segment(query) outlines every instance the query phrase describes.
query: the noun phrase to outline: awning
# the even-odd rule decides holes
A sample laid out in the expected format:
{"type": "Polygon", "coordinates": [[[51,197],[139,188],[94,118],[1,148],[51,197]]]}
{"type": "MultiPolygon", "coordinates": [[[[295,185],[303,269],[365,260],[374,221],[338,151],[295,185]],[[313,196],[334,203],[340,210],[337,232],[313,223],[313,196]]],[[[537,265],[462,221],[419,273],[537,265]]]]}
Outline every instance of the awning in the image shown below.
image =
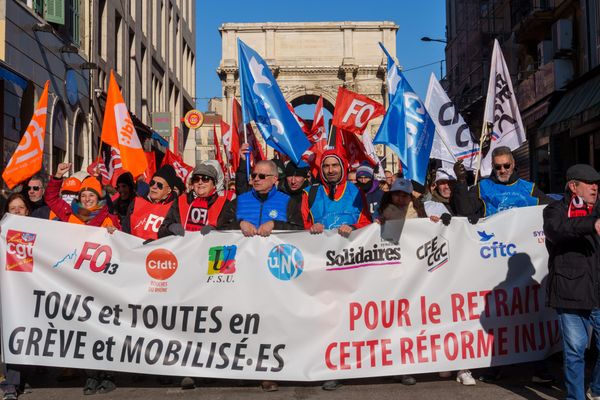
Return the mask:
{"type": "Polygon", "coordinates": [[[4,63],[0,62],[0,79],[9,81],[19,86],[22,90],[26,89],[28,84],[28,80],[24,78],[15,72],[7,66],[4,63]]]}
{"type": "MultiPolygon", "coordinates": [[[[596,76],[565,92],[558,103],[551,112],[540,127],[540,129],[556,130],[553,128],[569,128],[571,123],[574,118],[587,111],[593,111],[590,113],[586,113],[586,119],[590,119],[600,115],[600,108],[597,107],[600,105],[600,74],[596,76]]],[[[576,122],[586,122],[581,120],[578,117],[576,122]]]]}

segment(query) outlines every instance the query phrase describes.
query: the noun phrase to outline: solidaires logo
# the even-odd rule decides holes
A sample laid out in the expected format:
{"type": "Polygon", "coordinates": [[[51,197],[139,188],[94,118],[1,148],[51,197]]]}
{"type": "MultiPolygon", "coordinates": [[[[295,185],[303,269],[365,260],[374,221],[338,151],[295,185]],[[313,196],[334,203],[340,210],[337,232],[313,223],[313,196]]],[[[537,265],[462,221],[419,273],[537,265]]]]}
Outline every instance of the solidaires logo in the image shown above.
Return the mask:
{"type": "Polygon", "coordinates": [[[267,263],[269,270],[273,276],[280,280],[288,281],[299,277],[303,271],[304,265],[304,259],[300,250],[295,246],[288,244],[282,244],[274,247],[269,253],[267,263]]]}

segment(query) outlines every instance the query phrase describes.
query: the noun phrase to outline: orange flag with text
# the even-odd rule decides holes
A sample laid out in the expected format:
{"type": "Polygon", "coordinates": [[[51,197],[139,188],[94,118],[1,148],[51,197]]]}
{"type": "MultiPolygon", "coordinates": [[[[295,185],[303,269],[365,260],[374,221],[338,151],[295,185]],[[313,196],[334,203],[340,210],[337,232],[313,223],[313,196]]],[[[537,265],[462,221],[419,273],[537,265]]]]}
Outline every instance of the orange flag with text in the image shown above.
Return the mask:
{"type": "Polygon", "coordinates": [[[114,76],[113,72],[111,69],[107,99],[102,128],[101,140],[105,143],[119,150],[123,169],[132,173],[134,179],[143,174],[147,168],[147,159],[135,129],[126,105],[114,76]]]}
{"type": "Polygon", "coordinates": [[[32,176],[36,173],[41,170],[42,166],[44,146],[44,140],[46,128],[48,97],[49,81],[46,81],[43,91],[33,115],[25,133],[21,139],[18,146],[12,156],[2,174],[2,178],[10,189],[32,176]]]}

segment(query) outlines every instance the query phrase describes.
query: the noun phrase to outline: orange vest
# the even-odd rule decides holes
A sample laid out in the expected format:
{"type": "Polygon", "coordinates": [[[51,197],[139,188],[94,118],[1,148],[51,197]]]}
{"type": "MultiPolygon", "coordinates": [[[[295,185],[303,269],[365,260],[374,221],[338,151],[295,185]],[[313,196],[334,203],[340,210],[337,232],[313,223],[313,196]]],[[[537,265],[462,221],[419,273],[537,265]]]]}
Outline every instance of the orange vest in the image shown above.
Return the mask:
{"type": "Polygon", "coordinates": [[[219,216],[224,205],[227,200],[225,196],[218,196],[214,203],[206,211],[207,203],[205,199],[193,199],[191,204],[188,204],[186,195],[183,195],[178,198],[179,204],[179,210],[181,223],[186,231],[199,231],[203,226],[208,225],[214,226],[216,227],[219,216]],[[193,207],[195,201],[202,201],[204,207],[193,207]]]}
{"type": "MultiPolygon", "coordinates": [[[[71,214],[67,222],[71,223],[80,224],[85,224],[83,221],[78,218],[73,214],[71,214]]],[[[104,220],[100,226],[103,227],[114,226],[113,221],[108,217],[104,219],[104,220]]]]}
{"type": "Polygon", "coordinates": [[[158,239],[158,230],[162,223],[168,211],[171,206],[172,202],[164,203],[152,203],[140,197],[136,197],[134,201],[134,208],[130,218],[131,234],[144,239],[158,239]]]}

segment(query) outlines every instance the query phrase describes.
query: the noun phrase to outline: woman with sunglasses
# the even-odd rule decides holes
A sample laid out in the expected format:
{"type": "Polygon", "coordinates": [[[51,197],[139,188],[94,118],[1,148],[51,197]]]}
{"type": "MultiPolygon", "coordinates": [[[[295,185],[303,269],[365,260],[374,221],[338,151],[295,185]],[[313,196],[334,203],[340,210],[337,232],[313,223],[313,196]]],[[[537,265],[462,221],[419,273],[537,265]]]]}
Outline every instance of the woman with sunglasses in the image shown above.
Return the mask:
{"type": "Polygon", "coordinates": [[[57,167],[56,173],[50,181],[46,190],[44,199],[52,211],[60,221],[102,227],[106,227],[111,233],[120,228],[120,224],[118,218],[114,215],[110,214],[105,198],[105,194],[100,183],[96,177],[92,176],[86,177],[82,182],[76,198],[70,204],[63,200],[60,193],[63,181],[63,177],[69,170],[72,164],[68,163],[60,163],[57,167]]]}
{"type": "Polygon", "coordinates": [[[221,226],[219,219],[224,206],[228,201],[224,195],[219,195],[217,188],[217,184],[219,177],[217,169],[208,162],[204,162],[194,169],[191,179],[191,190],[186,194],[180,196],[178,200],[173,203],[163,223],[159,229],[158,237],[173,235],[183,236],[187,232],[191,232],[200,231],[205,234],[211,230],[221,226]]]}
{"type": "Polygon", "coordinates": [[[175,190],[178,178],[173,167],[169,165],[165,165],[155,172],[149,184],[149,191],[146,197],[137,196],[130,205],[127,216],[123,219],[123,231],[129,233],[146,240],[154,240],[158,238],[158,232],[161,225],[171,206],[177,197],[175,190]]]}

